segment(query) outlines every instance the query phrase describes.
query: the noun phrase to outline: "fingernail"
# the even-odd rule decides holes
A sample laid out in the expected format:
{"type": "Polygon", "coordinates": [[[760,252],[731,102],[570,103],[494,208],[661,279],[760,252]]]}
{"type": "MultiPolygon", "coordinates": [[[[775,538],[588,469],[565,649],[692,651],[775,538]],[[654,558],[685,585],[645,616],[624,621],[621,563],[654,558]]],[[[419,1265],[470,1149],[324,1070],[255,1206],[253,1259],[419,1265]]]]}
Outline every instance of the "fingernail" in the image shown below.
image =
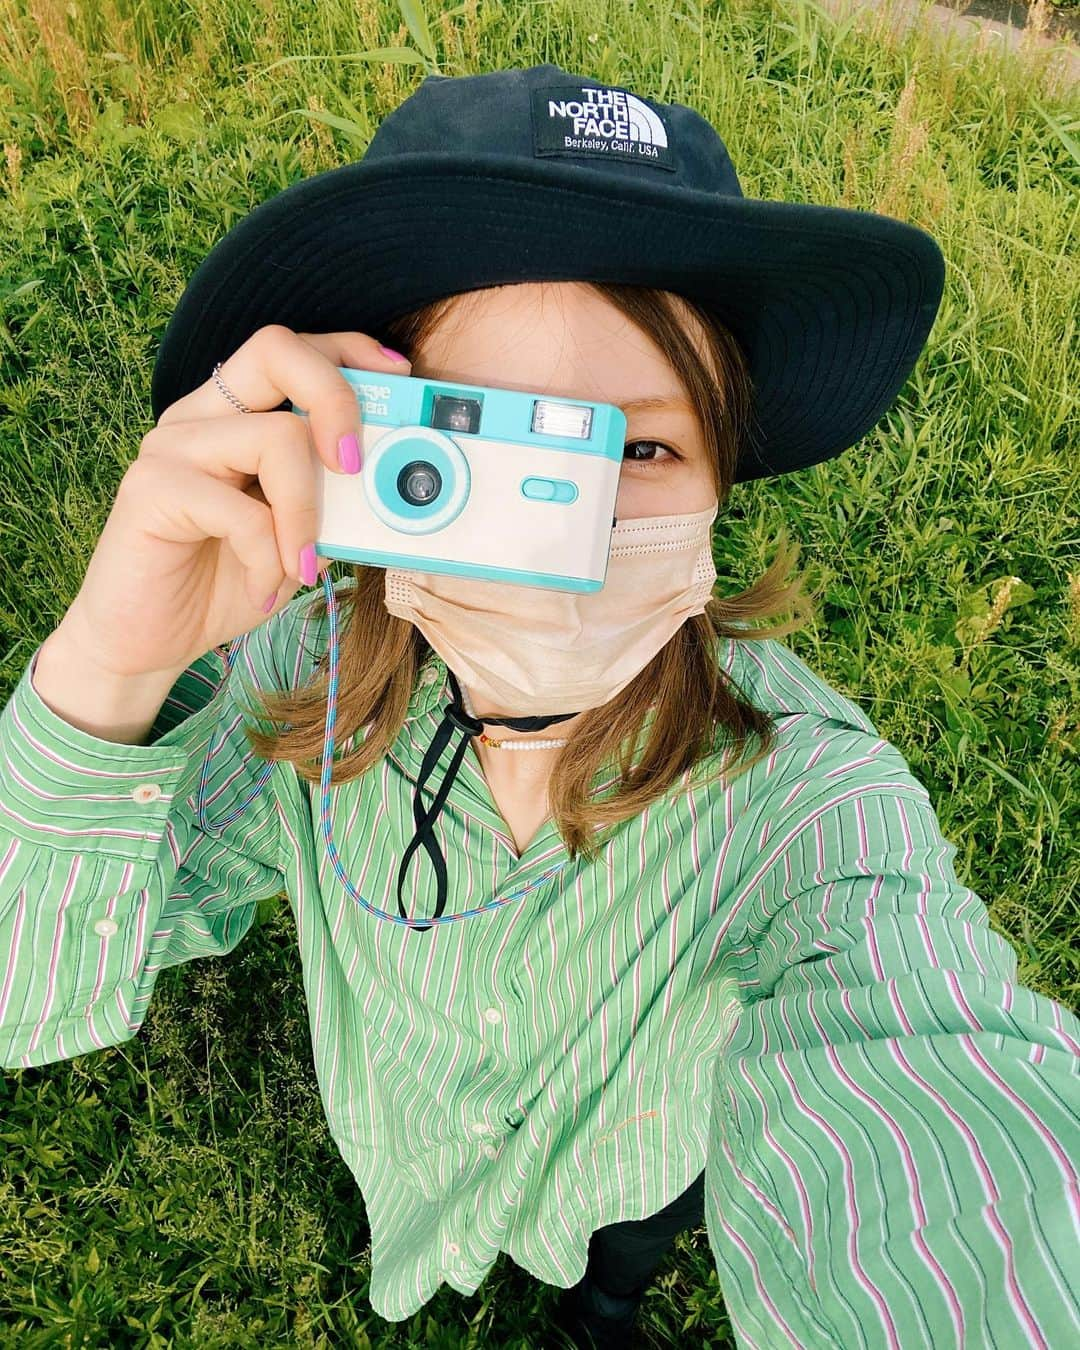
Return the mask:
{"type": "Polygon", "coordinates": [[[301,581],[308,585],[314,585],[317,580],[315,547],[313,543],[302,548],[299,556],[301,581]]]}
{"type": "Polygon", "coordinates": [[[396,351],[380,345],[379,349],[384,355],[393,360],[400,362],[406,362],[408,358],[396,351]]]}
{"type": "Polygon", "coordinates": [[[276,591],[270,595],[263,607],[263,613],[269,613],[273,608],[277,598],[277,593],[276,591]]]}
{"type": "Polygon", "coordinates": [[[338,446],[339,461],[344,472],[352,474],[359,472],[361,465],[358,439],[355,433],[348,433],[340,438],[338,446]]]}

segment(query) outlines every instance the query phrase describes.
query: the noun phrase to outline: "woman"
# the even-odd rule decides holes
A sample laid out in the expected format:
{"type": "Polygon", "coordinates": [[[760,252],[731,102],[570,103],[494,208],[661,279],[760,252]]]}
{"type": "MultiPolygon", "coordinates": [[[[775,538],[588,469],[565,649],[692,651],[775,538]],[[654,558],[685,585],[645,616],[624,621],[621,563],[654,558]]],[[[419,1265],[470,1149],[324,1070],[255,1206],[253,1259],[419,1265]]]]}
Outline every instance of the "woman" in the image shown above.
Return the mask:
{"type": "Polygon", "coordinates": [[[941,254],[922,230],[863,213],[745,200],[717,133],[693,111],[584,81],[550,65],[454,80],[432,77],[381,125],[362,162],[287,189],[231,230],[192,280],[165,335],[153,383],[158,428],[146,438],[69,614],[31,661],[0,723],[6,763],[0,950],[10,952],[0,1009],[5,1065],[43,1064],[134,1036],[163,966],[232,950],[251,925],[257,899],[286,890],[296,918],[317,1074],[330,1129],[363,1194],[372,1233],[371,1305],[391,1321],[410,1317],[444,1282],[473,1293],[501,1252],[566,1292],[553,1319],[576,1345],[625,1345],[643,1289],[679,1230],[704,1220],[738,1342],[750,1346],[1066,1345],[1080,1329],[1067,1261],[1074,1250],[1078,1022],[1063,1008],[1015,983],[1016,958],[955,872],[927,793],[861,712],[774,639],[745,625],[801,599],[778,564],[742,597],[714,599],[709,527],[734,483],[823,461],[861,438],[893,401],[923,346],[942,292],[941,254]],[[364,472],[340,366],[605,402],[674,399],[630,413],[604,589],[581,597],[396,568],[355,567],[351,585],[288,604],[316,560],[301,523],[313,518],[283,400],[310,410],[312,440],[325,465],[364,472]],[[217,696],[217,643],[231,640],[229,674],[217,696]],[[262,581],[274,585],[269,622],[258,614],[262,581]]]}

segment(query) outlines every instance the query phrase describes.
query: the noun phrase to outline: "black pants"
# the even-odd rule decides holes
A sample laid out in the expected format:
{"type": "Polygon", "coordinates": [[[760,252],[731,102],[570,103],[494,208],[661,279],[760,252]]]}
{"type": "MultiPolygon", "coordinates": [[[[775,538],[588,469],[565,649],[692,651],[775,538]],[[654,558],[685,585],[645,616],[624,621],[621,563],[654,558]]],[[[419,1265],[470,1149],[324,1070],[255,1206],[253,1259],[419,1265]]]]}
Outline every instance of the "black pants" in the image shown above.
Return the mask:
{"type": "Polygon", "coordinates": [[[603,1291],[617,1297],[639,1296],[649,1284],[653,1272],[673,1245],[676,1235],[685,1229],[699,1226],[704,1220],[704,1170],[685,1192],[656,1214],[640,1220],[627,1220],[596,1229],[590,1240],[587,1275],[603,1291]]]}

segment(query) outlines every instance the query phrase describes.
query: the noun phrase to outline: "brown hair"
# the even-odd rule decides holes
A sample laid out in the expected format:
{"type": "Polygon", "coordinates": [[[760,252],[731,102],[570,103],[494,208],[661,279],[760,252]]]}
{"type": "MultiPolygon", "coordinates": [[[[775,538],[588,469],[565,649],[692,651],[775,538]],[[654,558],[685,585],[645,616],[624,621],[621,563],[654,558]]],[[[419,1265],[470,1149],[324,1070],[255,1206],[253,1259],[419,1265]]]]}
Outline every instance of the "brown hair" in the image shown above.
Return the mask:
{"type": "MultiPolygon", "coordinates": [[[[555,761],[548,787],[549,808],[571,855],[594,859],[603,844],[596,832],[636,815],[684,775],[716,754],[718,732],[726,732],[728,754],[701,784],[733,771],[744,772],[773,749],[776,725],[770,715],[752,706],[719,664],[718,639],[756,640],[782,636],[804,627],[814,612],[801,574],[791,577],[800,545],[788,546],[782,529],[776,559],[753,585],[732,597],[711,597],[704,612],[687,620],[635,678],[606,704],[584,712],[570,741],[555,761]],[[647,713],[655,703],[655,713],[639,761],[633,762],[647,713]],[[792,610],[793,618],[766,628],[745,626],[792,610]],[[756,755],[738,765],[752,737],[761,742],[756,755]],[[609,775],[598,787],[615,787],[601,797],[596,784],[600,772],[609,775]]],[[[408,620],[390,614],[384,605],[384,569],[354,564],[355,587],[339,592],[339,677],[336,743],[366,726],[367,736],[332,765],[331,784],[338,785],[361,775],[383,758],[402,727],[420,668],[432,651],[422,633],[408,620]]],[[[735,338],[711,311],[670,292],[625,284],[580,282],[613,305],[657,345],[683,383],[698,415],[721,509],[731,490],[737,458],[749,425],[752,389],[743,352],[735,338]],[[687,312],[700,322],[713,371],[694,344],[686,319],[687,312]]],[[[319,784],[329,683],[328,652],[320,660],[312,681],[299,690],[251,690],[257,704],[247,711],[292,729],[268,732],[245,726],[250,747],[263,759],[292,761],[300,778],[319,784]]],[[[438,324],[464,297],[442,299],[388,324],[378,338],[414,360],[438,324]]],[[[312,595],[307,617],[323,618],[328,610],[322,590],[312,595]]]]}

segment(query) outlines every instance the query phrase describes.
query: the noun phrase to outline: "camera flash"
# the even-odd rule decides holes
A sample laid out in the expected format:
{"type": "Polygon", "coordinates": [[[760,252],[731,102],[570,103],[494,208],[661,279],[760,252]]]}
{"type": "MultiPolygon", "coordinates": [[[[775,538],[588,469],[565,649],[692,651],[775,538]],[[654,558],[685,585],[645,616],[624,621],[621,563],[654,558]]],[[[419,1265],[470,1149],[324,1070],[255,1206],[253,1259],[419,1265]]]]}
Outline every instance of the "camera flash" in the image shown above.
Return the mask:
{"type": "Polygon", "coordinates": [[[591,426],[594,409],[588,407],[537,400],[534,404],[534,409],[531,430],[543,434],[588,439],[591,433],[591,426]]]}

